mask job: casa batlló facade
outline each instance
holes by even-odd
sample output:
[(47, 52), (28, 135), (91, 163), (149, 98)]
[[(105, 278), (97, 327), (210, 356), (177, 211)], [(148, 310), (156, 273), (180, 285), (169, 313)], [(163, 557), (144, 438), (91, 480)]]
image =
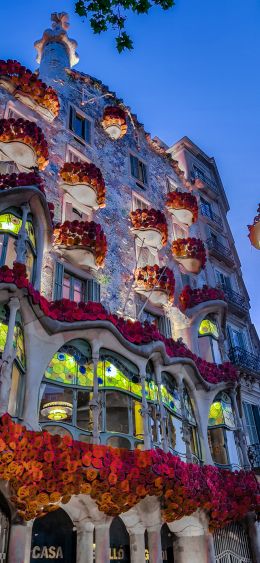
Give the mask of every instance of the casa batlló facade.
[(68, 19), (66, 13), (52, 14), (52, 25), (35, 44), (39, 69), (33, 73), (14, 60), (0, 61), (0, 394), (1, 433), (0, 438), (0, 560), (15, 563), (56, 560), (68, 563), (148, 562), (157, 563), (256, 562), (260, 560), (259, 527), (256, 514), (259, 507), (259, 442), (260, 434), (259, 341), (249, 316), (249, 299), (242, 277), (239, 260), (227, 219), (228, 203), (215, 161), (186, 137), (169, 148), (158, 138), (152, 139), (129, 108), (98, 80), (73, 68), (78, 61), (76, 42), (68, 37)]

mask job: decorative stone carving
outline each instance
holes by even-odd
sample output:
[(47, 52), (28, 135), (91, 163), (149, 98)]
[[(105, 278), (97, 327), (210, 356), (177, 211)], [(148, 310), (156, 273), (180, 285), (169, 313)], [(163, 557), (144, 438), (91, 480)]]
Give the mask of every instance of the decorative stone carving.
[(77, 64), (79, 60), (78, 54), (76, 53), (77, 43), (75, 40), (68, 38), (67, 31), (69, 27), (69, 17), (67, 13), (63, 12), (59, 13), (56, 12), (51, 15), (52, 25), (52, 29), (47, 29), (43, 34), (42, 38), (34, 43), (34, 45), (37, 51), (37, 62), (41, 63), (43, 56), (44, 49), (47, 43), (60, 43), (64, 45), (66, 49), (69, 59), (70, 67), (71, 67)]

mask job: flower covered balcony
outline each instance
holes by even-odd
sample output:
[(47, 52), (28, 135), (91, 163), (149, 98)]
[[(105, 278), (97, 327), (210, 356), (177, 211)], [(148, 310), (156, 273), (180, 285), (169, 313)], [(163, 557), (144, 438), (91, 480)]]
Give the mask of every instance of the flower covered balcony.
[(187, 192), (181, 192), (177, 190), (168, 193), (166, 202), (166, 206), (169, 212), (180, 222), (186, 225), (190, 226), (197, 221), (198, 217), (198, 207), (197, 200), (195, 196)]
[(62, 254), (72, 263), (83, 268), (91, 268), (96, 269), (103, 267), (107, 249), (107, 244), (106, 237), (100, 225), (93, 222), (76, 221), (66, 221), (62, 224), (58, 223), (54, 230), (54, 246), (58, 248), (62, 249)]
[(135, 291), (145, 296), (153, 305), (162, 306), (168, 303), (173, 303), (174, 297), (175, 281), (173, 273), (169, 268), (161, 267), (156, 265), (152, 266), (146, 266), (142, 268), (137, 268), (135, 271)]
[(0, 151), (2, 160), (11, 161), (15, 162), (21, 171), (27, 171), (32, 168), (37, 167), (41, 170), (44, 170), (48, 163), (48, 146), (41, 129), (34, 123), (21, 118), (17, 119), (0, 119)]
[(248, 236), (252, 245), (257, 249), (260, 249), (260, 203), (257, 210), (258, 215), (257, 213), (256, 217), (255, 217), (252, 225), (248, 225), (249, 232)]
[(126, 115), (125, 111), (121, 108), (117, 106), (108, 106), (104, 109), (103, 118), (101, 123), (103, 128), (112, 140), (116, 140), (122, 137), (126, 134), (127, 130)]
[(32, 172), (27, 173), (23, 173), (15, 174), (17, 173), (7, 174), (0, 174), (0, 192), (7, 189), (19, 187), (30, 186), (35, 186), (45, 195), (44, 183), (43, 179), (36, 173)]
[(187, 284), (183, 289), (179, 297), (180, 309), (184, 311), (193, 307), (201, 303), (206, 302), (218, 300), (219, 301), (226, 301), (225, 294), (221, 289), (209, 287), (205, 285), (201, 288), (193, 289)]
[(76, 200), (81, 203), (95, 210), (99, 208), (105, 207), (105, 185), (103, 177), (99, 168), (94, 165), (94, 164), (86, 162), (78, 162), (72, 163), (65, 163), (60, 171), (60, 176), (62, 180), (62, 188)]
[(200, 239), (194, 238), (188, 238), (178, 239), (172, 242), (172, 253), (176, 261), (183, 266), (186, 271), (190, 273), (196, 274), (200, 273), (201, 270), (205, 268), (206, 260), (206, 252), (205, 247), (203, 243)]
[(163, 213), (158, 210), (152, 209), (138, 209), (130, 213), (130, 217), (132, 224), (132, 232), (142, 240), (144, 245), (159, 249), (167, 243), (168, 231), (166, 219)]
[(60, 107), (58, 97), (54, 89), (48, 86), (38, 78), (38, 76), (23, 66), (17, 61), (9, 60), (6, 61), (0, 60), (0, 86), (8, 91), (23, 103), (29, 107), (42, 115), (50, 122), (59, 114), (59, 109)]

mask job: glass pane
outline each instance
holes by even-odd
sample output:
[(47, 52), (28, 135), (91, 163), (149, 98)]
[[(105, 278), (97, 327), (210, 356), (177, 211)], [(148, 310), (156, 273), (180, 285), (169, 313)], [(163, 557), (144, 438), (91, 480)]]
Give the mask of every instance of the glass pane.
[(27, 221), (26, 224), (26, 228), (27, 234), (32, 245), (35, 250), (36, 247), (36, 243), (34, 229), (31, 221)]
[(143, 419), (143, 417), (141, 413), (142, 406), (141, 402), (132, 400), (132, 404), (133, 424), (133, 428), (134, 436), (137, 438), (142, 439), (144, 434)]
[(25, 355), (24, 342), (24, 338), (22, 328), (18, 325), (15, 326), (14, 335), (14, 345), (16, 349), (16, 357), (17, 359), (24, 368), (25, 366)]
[(208, 431), (209, 444), (213, 460), (216, 463), (226, 465), (228, 464), (228, 460), (225, 441), (225, 430), (222, 428), (213, 428)]
[(10, 213), (0, 214), (0, 231), (3, 231), (11, 233), (17, 235), (22, 225), (22, 219), (18, 218)]
[(76, 423), (78, 427), (89, 431), (93, 431), (93, 412), (89, 405), (89, 403), (93, 396), (93, 393), (88, 391), (78, 391), (77, 396), (77, 421)]
[(81, 301), (82, 299), (82, 281), (75, 278), (74, 277), (73, 292), (73, 301), (77, 302), (77, 303)]
[(77, 360), (77, 351), (75, 347), (74, 355), (61, 351), (57, 352), (53, 357), (45, 373), (45, 377), (54, 381), (60, 382), (71, 385), (78, 385), (88, 387), (93, 387), (93, 365), (88, 363), (84, 364), (79, 364)]
[(33, 253), (31, 249), (28, 244), (27, 248), (26, 265), (29, 280), (32, 281), (33, 277), (34, 258), (34, 257)]
[(129, 397), (119, 392), (106, 392), (106, 430), (111, 431), (128, 434), (129, 432), (128, 407), (129, 407)]
[(216, 324), (217, 323), (215, 323), (209, 319), (203, 319), (201, 323), (199, 329), (199, 335), (205, 336), (206, 335), (210, 335), (216, 338), (220, 337), (219, 336), (218, 328)]
[(5, 265), (12, 269), (13, 268), (13, 264), (16, 260), (16, 250), (15, 245), (16, 239), (11, 236), (8, 237), (6, 256), (5, 261)]
[(107, 445), (111, 446), (111, 447), (128, 449), (129, 451), (131, 448), (131, 444), (129, 440), (127, 438), (118, 436), (114, 436), (107, 439)]
[(150, 405), (150, 414), (149, 418), (150, 424), (150, 428), (152, 439), (153, 442), (157, 442), (159, 440), (159, 436), (157, 436), (157, 421), (156, 412), (157, 414), (156, 406), (154, 405)]
[(191, 422), (195, 424), (196, 422), (194, 415), (193, 409), (192, 405), (191, 400), (187, 391), (185, 387), (184, 389), (183, 395), (184, 401), (184, 406), (186, 418)]
[(3, 352), (5, 347), (8, 329), (8, 321), (7, 310), (5, 306), (1, 305), (0, 306), (0, 352)]
[(19, 414), (18, 411), (19, 400), (21, 399), (20, 394), (22, 390), (21, 389), (21, 375), (15, 363), (13, 365), (12, 373), (11, 388), (10, 392), (9, 399), (8, 411), (11, 416), (16, 416)]
[(5, 236), (4, 234), (0, 234), (0, 264), (2, 264), (2, 262), (3, 258), (2, 258), (4, 246), (4, 240)]
[(79, 114), (75, 112), (75, 116), (73, 122), (73, 129), (75, 133), (75, 134), (84, 139), (85, 137), (85, 119)]
[(66, 299), (70, 299), (70, 294), (71, 280), (71, 276), (67, 275), (69, 274), (64, 273), (63, 283), (62, 292), (62, 297)]
[(234, 428), (235, 426), (234, 418), (232, 409), (231, 400), (229, 396), (225, 393), (221, 393), (212, 404), (210, 408), (209, 417), (209, 426), (214, 426), (224, 424), (230, 428)]
[(116, 387), (126, 391), (131, 391), (130, 381), (115, 365), (108, 361), (103, 362), (99, 362), (97, 370), (98, 375), (99, 385), (103, 387)]
[(47, 421), (47, 420), (72, 422), (73, 399), (72, 390), (70, 389), (48, 384), (43, 384), (41, 392), (42, 392), (42, 397), (40, 405), (40, 421)]
[(167, 431), (169, 444), (172, 449), (175, 449), (176, 447), (176, 434), (175, 423), (174, 425), (175, 420), (173, 416), (168, 412), (167, 413)]
[(163, 403), (174, 412), (181, 414), (181, 407), (180, 396), (176, 386), (175, 382), (171, 376), (167, 374), (164, 374), (162, 379), (161, 390), (161, 395)]

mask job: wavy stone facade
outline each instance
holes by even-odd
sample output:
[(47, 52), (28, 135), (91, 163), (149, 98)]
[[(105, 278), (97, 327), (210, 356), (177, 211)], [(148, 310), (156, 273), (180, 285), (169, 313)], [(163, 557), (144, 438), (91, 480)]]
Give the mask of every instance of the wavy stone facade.
[[(249, 302), (227, 217), (228, 203), (215, 162), (185, 137), (170, 148), (158, 139), (152, 140), (131, 110), (98, 80), (71, 68), (78, 61), (75, 42), (67, 37), (67, 14), (52, 14), (52, 26), (35, 45), (38, 53), (39, 75), (32, 75), (29, 90), (26, 72), (10, 62), (0, 65), (0, 220), (1, 253), (0, 274), (1, 319), (0, 333), (1, 365), (0, 414), (8, 413), (18, 426), (22, 424), (30, 431), (42, 431), (83, 442), (79, 448), (112, 447), (123, 460), (123, 449), (143, 452), (160, 450), (190, 465), (194, 473), (215, 465), (221, 491), (221, 475), (230, 475), (230, 496), (223, 510), (213, 500), (197, 499), (196, 509), (185, 506), (191, 498), (175, 494), (171, 507), (167, 503), (167, 490), (160, 481), (158, 494), (148, 493), (151, 482), (122, 510), (117, 485), (108, 492), (113, 507), (105, 505), (93, 484), (82, 482), (82, 489), (73, 486), (66, 495), (57, 476), (57, 489), (49, 490), (46, 480), (51, 468), (55, 482), (55, 458), (42, 460), (35, 449), (36, 468), (44, 473), (28, 485), (29, 457), (19, 457), (20, 440), (14, 460), (7, 437), (2, 448), (0, 515), (0, 559), (15, 563), (54, 559), (80, 563), (107, 563), (111, 561), (197, 563), (232, 561), (256, 562), (260, 559), (259, 526), (255, 521), (256, 483), (259, 473), (260, 410), (259, 405), (259, 341), (249, 316)], [(45, 149), (41, 138), (35, 143), (35, 132), (19, 118), (40, 126), (48, 146), (49, 163), (40, 174), (44, 187), (39, 183), (38, 166)], [(166, 205), (169, 191), (194, 196), (185, 208), (181, 194), (176, 208)], [(96, 190), (105, 183), (105, 206), (97, 206)], [(16, 474), (29, 492), (25, 501), (18, 478), (14, 478), (12, 460), (20, 466)], [(36, 179), (29, 182), (14, 174), (27, 174), (33, 170)], [(138, 209), (138, 226), (132, 224), (130, 213)], [(168, 232), (159, 213), (147, 214), (147, 208), (163, 212)], [(66, 181), (59, 175), (66, 162), (68, 173)], [(67, 475), (72, 472), (72, 465), (63, 471)], [(143, 486), (144, 475), (136, 487)], [(102, 481), (101, 472), (94, 483)], [(38, 82), (39, 77), (50, 89)]]

